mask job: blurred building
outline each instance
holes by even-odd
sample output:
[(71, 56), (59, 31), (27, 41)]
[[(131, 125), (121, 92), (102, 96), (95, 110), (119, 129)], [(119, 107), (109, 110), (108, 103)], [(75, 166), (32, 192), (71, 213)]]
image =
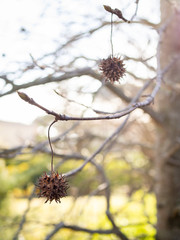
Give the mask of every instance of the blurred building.
[(15, 147), (23, 145), (28, 144), (34, 140), (37, 135), (37, 125), (35, 124), (28, 125), (20, 123), (10, 122), (0, 121), (0, 148), (4, 148)]

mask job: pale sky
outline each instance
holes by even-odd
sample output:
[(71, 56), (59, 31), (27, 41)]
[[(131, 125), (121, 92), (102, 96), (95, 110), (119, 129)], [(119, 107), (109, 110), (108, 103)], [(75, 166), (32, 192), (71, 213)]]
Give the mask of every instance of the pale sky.
[[(36, 0), (0, 0), (0, 63), (0, 75), (8, 71), (16, 71), (21, 65), (18, 63), (25, 62), (31, 62), (30, 54), (37, 58), (43, 54), (53, 51), (58, 45), (60, 40), (64, 41), (62, 37), (67, 31), (66, 23), (62, 23), (70, 16), (72, 21), (75, 23), (71, 31), (77, 32), (84, 28), (88, 27), (88, 23), (83, 23), (82, 15), (91, 11), (93, 12), (98, 7), (97, 15), (102, 16), (100, 8), (103, 12), (103, 4), (109, 5), (114, 8), (124, 9), (124, 14), (131, 16), (135, 8), (135, 0), (129, 1), (119, 0), (105, 1), (87, 1), (81, 0), (77, 1), (69, 0), (64, 1)], [(0, 120), (7, 121), (12, 121), (26, 123), (30, 123), (38, 116), (46, 115), (40, 110), (22, 101), (15, 92), (14, 94), (0, 98), (0, 112), (1, 110)], [(57, 96), (54, 91), (56, 84), (46, 86), (40, 86), (22, 90), (32, 97), (40, 103), (51, 109), (57, 109), (61, 111), (62, 99)], [(90, 41), (88, 39), (82, 43), (76, 51), (92, 56), (101, 58), (109, 55), (110, 48), (108, 32), (103, 32), (100, 40), (99, 36), (95, 37)], [(157, 0), (140, 0), (138, 16), (143, 17), (149, 16), (153, 22), (158, 23), (159, 20)], [(126, 36), (121, 33), (126, 32), (126, 28), (122, 28), (122, 32), (117, 33), (114, 41), (115, 51), (119, 52), (120, 48), (128, 54), (135, 54), (128, 45)], [(39, 72), (32, 72), (17, 81), (19, 82), (32, 80), (39, 76)], [(137, 31), (134, 31), (134, 37), (143, 42), (143, 35), (139, 37), (140, 26), (137, 26)], [(61, 14), (61, 11), (68, 11), (68, 15)], [(0, 91), (2, 87), (2, 83), (0, 79)], [(89, 21), (89, 27), (94, 24)], [(88, 8), (89, 4), (93, 7)], [(24, 28), (26, 33), (21, 30)]]

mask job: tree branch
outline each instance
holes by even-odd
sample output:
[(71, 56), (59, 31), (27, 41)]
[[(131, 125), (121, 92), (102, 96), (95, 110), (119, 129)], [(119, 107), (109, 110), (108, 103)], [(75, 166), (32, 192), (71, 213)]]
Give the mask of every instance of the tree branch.
[(100, 229), (95, 229), (95, 230), (87, 228), (80, 227), (76, 225), (70, 225), (63, 223), (65, 222), (60, 222), (60, 223), (56, 225), (52, 232), (50, 234), (46, 236), (45, 240), (50, 240), (59, 230), (64, 228), (66, 229), (70, 229), (74, 231), (79, 231), (88, 233), (93, 234), (105, 234), (107, 235), (112, 234), (114, 233), (114, 229), (104, 229), (106, 230)]
[(20, 232), (21, 232), (26, 221), (26, 218), (28, 213), (30, 209), (30, 204), (32, 199), (35, 192), (35, 187), (34, 187), (31, 194), (30, 195), (28, 199), (28, 204), (26, 210), (25, 210), (20, 222), (19, 227), (15, 234), (13, 238), (13, 240), (18, 240), (19, 238), (18, 239)]

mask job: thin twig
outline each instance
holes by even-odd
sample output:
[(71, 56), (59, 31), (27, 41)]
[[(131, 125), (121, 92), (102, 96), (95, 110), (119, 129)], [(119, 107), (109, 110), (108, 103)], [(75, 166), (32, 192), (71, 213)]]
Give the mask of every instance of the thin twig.
[(134, 13), (133, 16), (132, 16), (130, 21), (134, 21), (132, 20), (136, 17), (138, 9), (139, 4), (139, 0), (136, 0), (135, 4), (136, 2), (136, 8)]
[(95, 152), (88, 158), (87, 158), (81, 166), (68, 172), (69, 173), (64, 174), (65, 177), (68, 177), (73, 175), (82, 170), (87, 164), (88, 163), (93, 159), (94, 159), (95, 156), (102, 151), (102, 150), (106, 145), (108, 143), (123, 129), (128, 119), (128, 116), (127, 116), (121, 125), (107, 138)]
[(163, 75), (163, 71), (161, 70), (160, 59), (160, 47), (161, 43), (162, 35), (164, 31), (167, 26), (167, 25), (168, 24), (162, 26), (162, 27), (159, 31), (159, 39), (157, 49), (157, 71), (156, 84), (150, 95), (143, 101), (141, 102), (135, 103), (134, 106), (141, 107), (147, 106), (148, 105), (153, 102), (155, 97), (159, 90), (161, 86)]
[(124, 240), (128, 240), (128, 239), (125, 234), (123, 234), (121, 230), (117, 227), (113, 219), (112, 215), (108, 209), (106, 212), (106, 214), (111, 223), (113, 227), (114, 232), (120, 239)]
[[(71, 131), (79, 125), (79, 122), (75, 122), (72, 126), (65, 131), (59, 135), (53, 138), (51, 138), (51, 143), (54, 143), (62, 139), (63, 138)], [(34, 146), (33, 146), (28, 147), (33, 149), (32, 150), (33, 153), (39, 151), (37, 150), (41, 150), (50, 142), (46, 140), (47, 141), (45, 141), (38, 143)]]
[(46, 112), (46, 113), (51, 115), (55, 117), (57, 121), (83, 121), (100, 120), (104, 120), (117, 119), (122, 117), (130, 113), (135, 110), (138, 106), (135, 106), (137, 105), (131, 107), (127, 110), (119, 114), (107, 115), (108, 116), (90, 117), (71, 117), (63, 114), (59, 114), (53, 111), (51, 111), (41, 105), (36, 102), (26, 94), (22, 92), (18, 91), (18, 94), (22, 99), (30, 104), (35, 106), (41, 109)]
[(83, 227), (80, 227), (76, 225), (70, 225), (63, 223), (65, 222), (60, 222), (60, 223), (56, 225), (52, 232), (46, 236), (45, 240), (49, 240), (61, 229), (70, 229), (74, 231), (79, 231), (88, 233), (93, 234), (105, 234), (107, 235), (112, 234), (114, 233), (113, 229), (91, 229)]

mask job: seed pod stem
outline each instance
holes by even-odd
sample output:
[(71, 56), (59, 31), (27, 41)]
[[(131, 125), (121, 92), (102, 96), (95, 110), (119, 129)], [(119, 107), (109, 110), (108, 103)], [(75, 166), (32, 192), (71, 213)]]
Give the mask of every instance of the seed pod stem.
[(50, 146), (51, 152), (51, 175), (54, 171), (53, 164), (53, 160), (54, 154), (51, 142), (50, 134), (50, 130), (52, 126), (55, 122), (57, 122), (56, 118), (49, 126), (48, 129), (48, 141)]

